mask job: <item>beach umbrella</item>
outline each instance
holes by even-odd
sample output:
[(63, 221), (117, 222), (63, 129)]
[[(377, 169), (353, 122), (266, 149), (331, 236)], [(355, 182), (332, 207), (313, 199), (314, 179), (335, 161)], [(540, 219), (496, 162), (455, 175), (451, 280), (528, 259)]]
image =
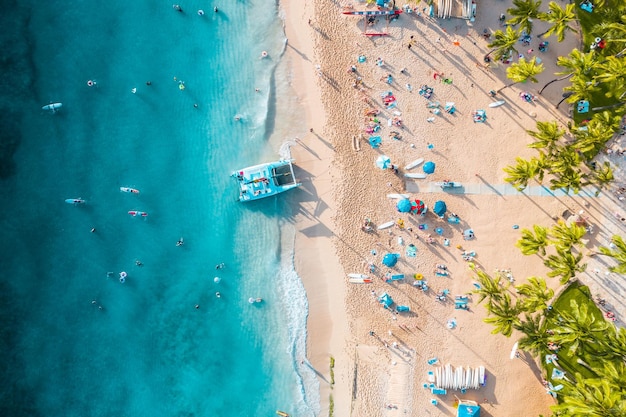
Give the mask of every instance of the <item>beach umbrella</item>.
[(408, 199), (402, 199), (398, 201), (397, 206), (397, 210), (402, 213), (407, 213), (411, 211), (412, 207), (411, 201)]
[(380, 155), (375, 162), (376, 166), (382, 169), (386, 169), (391, 165), (391, 161), (389, 157), (385, 155)]
[(423, 166), (423, 170), (426, 174), (430, 174), (434, 173), (435, 169), (436, 166), (434, 162), (430, 161), (427, 161)]
[(426, 213), (427, 209), (427, 208), (424, 202), (420, 200), (416, 200), (412, 203), (411, 212), (414, 214), (421, 214), (419, 215)]
[(398, 258), (398, 254), (388, 253), (383, 257), (382, 263), (386, 266), (388, 267), (392, 267), (396, 265)]
[(437, 216), (442, 217), (446, 213), (447, 209), (446, 203), (440, 200), (434, 204), (433, 211)]

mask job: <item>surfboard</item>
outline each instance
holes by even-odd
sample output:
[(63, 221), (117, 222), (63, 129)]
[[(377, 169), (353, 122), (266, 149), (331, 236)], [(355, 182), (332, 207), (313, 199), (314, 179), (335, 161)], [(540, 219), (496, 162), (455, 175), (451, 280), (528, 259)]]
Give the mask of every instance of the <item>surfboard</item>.
[(423, 173), (405, 173), (404, 176), (408, 178), (421, 179), (423, 179), (427, 177), (427, 174)]
[(368, 276), (364, 274), (358, 273), (349, 273), (348, 276), (350, 278), (359, 278), (363, 279), (368, 278)]
[(410, 195), (406, 194), (390, 193), (392, 194), (387, 194), (388, 199), (389, 198), (396, 199), (408, 199)]
[(352, 283), (361, 284), (368, 283), (372, 283), (372, 279), (366, 278), (349, 278), (349, 282)]
[(395, 223), (395, 221), (390, 221), (385, 223), (384, 223), (378, 226), (377, 228), (378, 230), (382, 230), (393, 226)]
[(409, 170), (418, 166), (424, 161), (424, 158), (418, 158), (405, 166), (404, 170)]
[(51, 103), (42, 107), (42, 110), (50, 110), (55, 111), (60, 108), (62, 107), (62, 103)]
[(504, 100), (500, 100), (500, 101), (493, 102), (489, 104), (489, 107), (494, 108), (494, 107), (498, 107), (504, 105), (506, 102)]

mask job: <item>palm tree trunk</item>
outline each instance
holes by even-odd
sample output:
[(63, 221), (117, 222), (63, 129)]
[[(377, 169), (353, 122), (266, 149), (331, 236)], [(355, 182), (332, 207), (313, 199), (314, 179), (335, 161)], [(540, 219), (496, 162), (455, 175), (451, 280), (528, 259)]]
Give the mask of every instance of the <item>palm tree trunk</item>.
[(541, 95), (543, 91), (546, 87), (554, 82), (564, 80), (574, 75), (574, 73), (572, 73), (562, 77), (552, 80), (545, 84), (539, 92), (538, 94)]
[(626, 104), (626, 102), (619, 102), (612, 105), (599, 107), (595, 107), (590, 110), (594, 111), (598, 111), (602, 110), (609, 109), (621, 106), (625, 106)]
[(514, 82), (509, 84), (508, 84), (496, 91), (496, 94), (498, 94), (503, 90), (512, 86), (518, 83), (519, 82)]

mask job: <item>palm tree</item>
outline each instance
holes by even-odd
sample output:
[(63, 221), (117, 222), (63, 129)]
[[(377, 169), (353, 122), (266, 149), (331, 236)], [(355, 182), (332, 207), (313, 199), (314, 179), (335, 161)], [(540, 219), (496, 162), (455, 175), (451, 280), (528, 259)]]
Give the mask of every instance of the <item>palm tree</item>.
[(516, 7), (507, 9), (507, 12), (514, 17), (508, 20), (507, 23), (514, 26), (520, 24), (520, 29), (526, 32), (526, 34), (532, 34), (533, 20), (540, 17), (540, 13), (539, 9), (541, 5), (542, 1), (540, 0), (535, 1), (531, 0), (513, 0), (513, 5)]
[(614, 173), (609, 162), (605, 161), (600, 169), (593, 171), (592, 176), (592, 182), (596, 185), (601, 189), (605, 188), (607, 186), (613, 182), (614, 178)]
[(597, 348), (603, 348), (599, 341), (603, 339), (603, 334), (609, 329), (609, 324), (602, 319), (597, 319), (595, 315), (589, 312), (588, 304), (584, 303), (580, 306), (573, 298), (570, 302), (570, 309), (558, 311), (560, 318), (559, 325), (553, 329), (554, 333), (552, 337), (554, 342), (563, 346), (568, 346), (568, 356), (579, 355), (584, 349), (591, 351), (590, 347), (594, 347), (595, 354), (599, 352)]
[[(612, 117), (607, 115), (609, 113), (605, 111), (605, 112), (596, 114), (586, 126), (586, 129), (582, 130), (576, 130), (574, 134), (576, 139), (574, 145), (578, 152), (583, 153), (588, 160), (593, 159), (605, 146), (608, 141), (612, 139), (614, 131), (612, 123)], [(609, 120), (605, 119), (606, 116)]]
[(516, 157), (517, 166), (508, 166), (503, 169), (508, 175), (504, 180), (514, 186), (519, 191), (523, 191), (527, 186), (529, 181), (535, 177), (540, 172), (537, 160), (534, 158), (529, 161), (523, 159), (519, 157)]
[(622, 387), (616, 386), (606, 380), (598, 379), (585, 379), (580, 373), (576, 373), (575, 383), (568, 380), (562, 381), (565, 388), (563, 391), (567, 394), (562, 396), (558, 405), (552, 406), (553, 411), (557, 412), (562, 411), (568, 416), (605, 417), (616, 417), (626, 415), (626, 403), (623, 399), (623, 391)]
[(570, 145), (562, 147), (555, 158), (551, 162), (549, 170), (556, 178), (550, 180), (551, 185), (550, 189), (563, 189), (568, 193), (572, 189), (576, 195), (583, 186), (583, 175), (579, 168), (582, 161), (581, 155), (576, 147)]
[(550, 277), (555, 277), (560, 276), (560, 283), (564, 284), (576, 276), (577, 273), (581, 273), (585, 271), (587, 266), (586, 264), (579, 265), (583, 257), (581, 253), (574, 255), (572, 253), (558, 250), (556, 255), (549, 255), (544, 261), (544, 265), (551, 269), (547, 274)]
[(517, 53), (517, 49), (515, 47), (519, 39), (519, 33), (507, 26), (506, 31), (498, 30), (494, 33), (494, 40), (487, 46), (492, 49), (485, 55), (485, 60), (488, 60), (490, 55), (495, 52), (494, 56), (496, 60), (500, 60), (505, 57), (507, 57), (513, 52)]
[(502, 277), (499, 272), (493, 277), (492, 277), (484, 271), (477, 268), (473, 268), (476, 280), (480, 287), (473, 290), (473, 293), (478, 294), (478, 299), (477, 304), (481, 303), (483, 300), (487, 299), (486, 309), (490, 310), (493, 303), (498, 302), (503, 297), (504, 291), (506, 288), (502, 282)]
[(564, 221), (560, 220), (550, 229), (550, 235), (554, 238), (553, 241), (558, 251), (569, 252), (573, 245), (574, 246), (580, 244), (583, 237), (586, 233), (586, 229), (573, 221), (569, 226)]
[(552, 80), (545, 84), (539, 92), (540, 96), (546, 87), (554, 82), (563, 80), (578, 74), (588, 74), (592, 69), (596, 69), (597, 61), (595, 53), (584, 53), (579, 51), (578, 49), (574, 49), (570, 53), (568, 57), (559, 56), (557, 60), (557, 65), (564, 68), (564, 71), (558, 72), (555, 74), (564, 76), (553, 80)]
[[(609, 326), (609, 330), (606, 335), (606, 338), (603, 342), (607, 351), (613, 356), (617, 358), (620, 362), (624, 363), (626, 360), (626, 328), (619, 328), (615, 326)], [(626, 387), (626, 384), (622, 385)]]
[(626, 60), (612, 56), (608, 56), (599, 66), (599, 72), (595, 79), (599, 82), (608, 83), (611, 87), (606, 89), (606, 97), (616, 97), (620, 102), (626, 93)]
[(573, 93), (565, 100), (569, 103), (573, 103), (588, 98), (593, 94), (600, 91), (599, 84), (597, 82), (589, 80), (589, 77), (577, 76), (573, 77), (569, 86), (564, 87), (564, 91)]
[(532, 316), (525, 312), (524, 318), (525, 319), (514, 325), (514, 328), (524, 334), (518, 342), (518, 346), (521, 350), (528, 351), (535, 355), (541, 355), (541, 353), (545, 351), (549, 341), (550, 336), (546, 332), (543, 324), (541, 315)]
[(507, 88), (518, 83), (525, 82), (529, 80), (534, 83), (539, 82), (535, 76), (543, 72), (544, 68), (542, 63), (537, 64), (535, 56), (529, 61), (522, 59), (507, 68), (507, 78), (513, 81), (513, 82), (499, 89), (497, 92), (498, 93)]
[(553, 155), (559, 142), (563, 137), (565, 133), (565, 130), (561, 129), (556, 121), (547, 122), (537, 121), (536, 126), (538, 131), (527, 130), (526, 132), (531, 136), (537, 140), (529, 145), (530, 148), (540, 149), (544, 149), (548, 155)]
[(513, 331), (514, 327), (520, 325), (521, 321), (518, 316), (520, 312), (520, 308), (518, 304), (513, 305), (509, 293), (503, 293), (502, 297), (497, 301), (492, 302), (489, 312), (493, 315), (482, 320), (486, 323), (494, 325), (495, 329), (490, 333), (495, 334), (500, 333), (507, 337), (510, 337)]
[(575, 4), (573, 3), (566, 5), (564, 9), (560, 7), (560, 6), (552, 0), (549, 4), (549, 13), (542, 13), (539, 15), (540, 19), (552, 24), (550, 28), (544, 32), (538, 35), (538, 37), (556, 35), (558, 43), (564, 40), (566, 31), (578, 32), (569, 24), (578, 20), (575, 10)]
[(546, 282), (544, 279), (536, 277), (528, 277), (528, 283), (516, 286), (517, 293), (523, 296), (521, 299), (521, 306), (522, 310), (531, 313), (541, 310), (547, 309), (548, 303), (554, 296), (554, 290), (547, 287)]
[(524, 255), (531, 255), (539, 253), (543, 257), (546, 253), (545, 249), (548, 244), (548, 228), (538, 225), (533, 225), (534, 232), (528, 229), (522, 229), (521, 234), (521, 238), (517, 241), (516, 245)]
[(615, 385), (619, 387), (626, 387), (626, 364), (623, 359), (616, 362), (606, 360), (602, 362), (602, 368), (597, 368), (593, 370), (598, 374), (600, 378), (607, 379), (610, 383)]
[(609, 256), (615, 259), (618, 263), (617, 265), (609, 268), (610, 271), (621, 274), (626, 274), (626, 244), (622, 238), (618, 235), (613, 235), (611, 239), (612, 244), (612, 248), (603, 247), (603, 246), (599, 248), (600, 252), (605, 255)]

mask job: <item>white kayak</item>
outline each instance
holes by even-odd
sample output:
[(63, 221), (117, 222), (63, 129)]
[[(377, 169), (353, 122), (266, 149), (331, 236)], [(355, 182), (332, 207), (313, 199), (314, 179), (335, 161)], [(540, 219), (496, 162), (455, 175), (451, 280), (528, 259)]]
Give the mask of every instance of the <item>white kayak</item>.
[(496, 101), (489, 104), (489, 108), (490, 107), (492, 108), (501, 106), (505, 104), (505, 101), (503, 100), (499, 100), (501, 101)]
[(360, 284), (368, 283), (372, 283), (372, 279), (368, 278), (349, 278), (349, 282), (351, 283)]
[(120, 187), (120, 191), (127, 193), (130, 193), (139, 194), (139, 190), (133, 188), (127, 187)]
[(405, 173), (404, 176), (408, 178), (421, 179), (423, 179), (427, 177), (427, 174), (423, 173)]
[(410, 195), (406, 194), (392, 193), (391, 194), (387, 194), (387, 197), (393, 199), (408, 199)]
[(42, 107), (42, 110), (49, 110), (53, 111), (53, 112), (62, 107), (62, 103), (51, 103)]
[(424, 161), (424, 158), (418, 158), (405, 166), (404, 170), (409, 170), (418, 166)]
[(390, 221), (385, 223), (384, 223), (378, 226), (377, 229), (380, 230), (386, 229), (393, 226), (395, 223), (395, 221)]

